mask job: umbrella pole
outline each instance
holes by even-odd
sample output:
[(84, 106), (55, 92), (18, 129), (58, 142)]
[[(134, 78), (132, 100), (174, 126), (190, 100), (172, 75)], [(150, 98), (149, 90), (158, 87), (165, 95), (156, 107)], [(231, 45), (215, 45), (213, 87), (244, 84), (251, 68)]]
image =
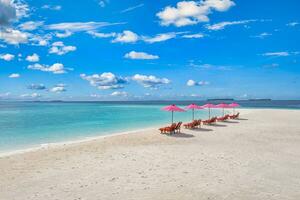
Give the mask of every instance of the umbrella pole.
[(209, 120), (210, 118), (210, 107), (209, 109)]
[(224, 107), (223, 109), (223, 118), (224, 116)]
[(173, 123), (173, 110), (172, 112), (172, 125)]
[(192, 109), (193, 113), (193, 121), (194, 119), (194, 109)]

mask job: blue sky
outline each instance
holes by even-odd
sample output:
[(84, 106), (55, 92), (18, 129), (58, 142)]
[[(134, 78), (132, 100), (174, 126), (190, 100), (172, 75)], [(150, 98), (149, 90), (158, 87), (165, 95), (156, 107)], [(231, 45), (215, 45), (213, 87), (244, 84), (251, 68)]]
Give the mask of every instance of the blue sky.
[(300, 55), (300, 16), (299, 12), (300, 2), (296, 0), (283, 1), (267, 1), (255, 0), (251, 1), (233, 0), (179, 1), (164, 0), (156, 3), (152, 1), (114, 0), (100, 0), (52, 1), (25, 0), (21, 1), (0, 0), (0, 99), (23, 100), (140, 100), (228, 98), (244, 99), (251, 98), (299, 99), (300, 75), (299, 59)]

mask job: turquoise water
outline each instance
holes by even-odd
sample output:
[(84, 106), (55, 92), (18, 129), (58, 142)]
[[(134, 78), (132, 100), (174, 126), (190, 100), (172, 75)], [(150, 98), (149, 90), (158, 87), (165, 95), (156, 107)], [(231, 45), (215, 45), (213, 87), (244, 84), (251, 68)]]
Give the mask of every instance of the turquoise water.
[[(159, 104), (151, 105), (112, 103), (56, 103), (22, 102), (0, 102), (0, 152), (29, 148), (38, 146), (42, 144), (66, 141), (71, 140), (83, 139), (87, 137), (91, 137), (105, 135), (138, 129), (147, 128), (153, 126), (170, 124), (171, 118), (171, 113), (160, 110), (163, 105)], [(191, 111), (183, 113), (174, 113), (174, 121), (191, 121)], [(200, 110), (195, 112), (195, 118), (207, 118), (207, 110)], [(220, 114), (220, 110), (215, 110), (212, 115)]]

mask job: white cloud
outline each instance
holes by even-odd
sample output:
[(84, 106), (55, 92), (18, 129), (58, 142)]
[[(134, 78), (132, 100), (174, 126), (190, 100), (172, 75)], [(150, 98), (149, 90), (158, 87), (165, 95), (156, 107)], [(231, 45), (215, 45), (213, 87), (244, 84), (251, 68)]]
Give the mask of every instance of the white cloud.
[(15, 55), (11, 54), (0, 54), (0, 59), (2, 59), (6, 61), (10, 61), (14, 59), (15, 57)]
[(211, 25), (207, 25), (206, 28), (210, 30), (216, 31), (221, 30), (226, 28), (224, 27), (235, 25), (245, 24), (256, 21), (258, 20), (241, 20), (239, 21), (227, 21), (218, 23)]
[(190, 87), (195, 86), (200, 86), (209, 85), (210, 83), (206, 81), (201, 81), (197, 82), (193, 80), (188, 80), (186, 85)]
[(155, 55), (147, 54), (149, 53), (141, 52), (132, 51), (128, 53), (126, 53), (124, 57), (130, 59), (137, 59), (146, 60), (159, 59), (159, 56)]
[(39, 60), (39, 55), (35, 53), (31, 55), (28, 55), (26, 58), (27, 61), (32, 62), (38, 62)]
[(16, 73), (12, 73), (14, 74), (9, 75), (9, 78), (19, 78), (20, 76), (20, 74)]
[(113, 42), (116, 43), (114, 42), (127, 43), (134, 43), (138, 41), (139, 40), (139, 36), (135, 33), (131, 31), (127, 30), (123, 31), (123, 33), (119, 33), (117, 34), (115, 39), (111, 41)]
[(125, 78), (116, 76), (116, 75), (110, 72), (104, 72), (106, 73), (99, 74), (95, 74), (91, 75), (81, 74), (80, 77), (85, 80), (87, 80), (90, 84), (91, 85), (98, 88), (99, 89), (103, 90), (110, 89), (116, 89), (123, 88), (127, 81)]
[(28, 33), (19, 31), (20, 30), (8, 29), (2, 29), (4, 30), (0, 30), (0, 39), (9, 44), (17, 45), (21, 43), (27, 43), (28, 41)]
[(55, 35), (56, 37), (61, 38), (66, 38), (72, 35), (72, 32), (68, 31), (67, 31), (60, 33), (61, 32), (56, 32)]
[(148, 43), (153, 43), (160, 42), (168, 40), (175, 38), (176, 38), (177, 34), (181, 34), (180, 33), (172, 32), (168, 33), (164, 33), (158, 34), (156, 36), (152, 37), (145, 36), (144, 35), (143, 40)]
[(113, 32), (111, 33), (101, 33), (93, 31), (88, 31), (86, 32), (94, 37), (99, 38), (108, 38), (115, 37), (117, 34)]
[(31, 94), (24, 94), (20, 95), (20, 97), (29, 98), (37, 98), (41, 97), (41, 95), (37, 93), (33, 93)]
[(69, 23), (61, 23), (46, 25), (45, 28), (49, 30), (66, 31), (74, 32), (83, 31), (90, 31), (95, 30), (102, 27), (110, 26), (115, 25), (122, 24), (124, 23), (118, 23), (100, 22), (71, 22)]
[(236, 4), (230, 0), (206, 0), (204, 1), (184, 1), (178, 2), (176, 7), (167, 6), (160, 12), (156, 14), (158, 18), (159, 17), (161, 25), (165, 26), (174, 25), (178, 27), (189, 25), (197, 24), (201, 22), (208, 22), (209, 20), (208, 15), (215, 11), (223, 12), (226, 11)]
[(27, 89), (36, 90), (45, 90), (46, 88), (47, 87), (43, 84), (30, 84), (27, 88)]
[(1, 94), (0, 92), (0, 98), (4, 98), (10, 96), (12, 94), (9, 92), (5, 92), (7, 93), (3, 93)]
[(202, 38), (205, 36), (203, 34), (199, 33), (197, 34), (188, 34), (181, 36), (184, 38), (189, 38), (187, 39), (194, 38)]
[(30, 45), (39, 46), (46, 46), (48, 45), (50, 40), (52, 39), (52, 35), (50, 34), (40, 35), (34, 34), (36, 35), (31, 34), (29, 40), (30, 41), (33, 43)]
[(137, 74), (133, 76), (132, 79), (133, 80), (140, 84), (146, 88), (156, 88), (161, 85), (168, 84), (171, 82), (169, 79), (165, 78), (156, 78), (158, 77), (151, 75), (149, 76)]
[(43, 5), (42, 8), (43, 9), (53, 10), (58, 11), (62, 9), (62, 6), (58, 5)]
[(129, 12), (136, 9), (144, 6), (143, 2), (142, 4), (139, 4), (135, 6), (130, 7), (121, 11), (120, 13), (124, 13)]
[(23, 17), (26, 17), (28, 13), (29, 9), (28, 10), (28, 5), (23, 2), (24, 1), (16, 0), (0, 0), (0, 26), (4, 26), (9, 25), (13, 22)]
[(296, 53), (294, 52), (290, 52), (285, 51), (281, 52), (268, 52), (261, 55), (266, 56), (271, 56), (278, 57), (282, 57), (291, 56), (289, 55)]
[(52, 92), (57, 93), (65, 92), (66, 91), (65, 86), (64, 84), (59, 84), (53, 87), (48, 91)]
[(258, 35), (257, 35), (251, 37), (263, 39), (267, 37), (273, 35), (270, 33), (264, 32)]
[(285, 25), (292, 27), (299, 25), (299, 22), (298, 22), (294, 21), (296, 22), (291, 22)]
[(74, 46), (66, 46), (62, 43), (64, 42), (58, 41), (60, 42), (54, 42), (49, 50), (49, 53), (52, 54), (63, 55), (69, 52), (75, 51), (77, 48)]
[(109, 0), (98, 0), (98, 5), (103, 8), (109, 3)]
[(118, 96), (121, 97), (119, 96), (123, 97), (127, 97), (128, 95), (128, 93), (124, 91), (116, 91), (112, 93), (111, 92), (111, 96)]
[(36, 29), (42, 26), (44, 23), (43, 21), (27, 21), (29, 22), (25, 22), (19, 25), (18, 27), (22, 30), (31, 31)]
[(268, 68), (275, 68), (279, 67), (279, 64), (277, 63), (271, 63), (273, 64), (268, 64), (263, 66), (263, 67)]
[(63, 64), (59, 63), (56, 63), (52, 65), (51, 66), (38, 64), (37, 63), (33, 65), (29, 65), (28, 68), (28, 69), (37, 70), (45, 72), (50, 72), (54, 74), (62, 74), (67, 73), (68, 70), (73, 70), (69, 68), (65, 68)]

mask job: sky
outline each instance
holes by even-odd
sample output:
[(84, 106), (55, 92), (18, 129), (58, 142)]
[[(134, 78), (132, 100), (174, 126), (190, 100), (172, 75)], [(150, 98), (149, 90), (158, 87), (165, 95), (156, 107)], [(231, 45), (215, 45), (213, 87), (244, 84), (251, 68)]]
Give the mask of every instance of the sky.
[(166, 0), (160, 1), (140, 0), (42, 0), (0, 0), (0, 100), (89, 100), (94, 101), (119, 100), (197, 100), (211, 98), (233, 98), (238, 99), (261, 98), (284, 99), (300, 99), (300, 68), (299, 64), (300, 50), (300, 2), (296, 0), (279, 1), (259, 0), (211, 0), (189, 1)]

